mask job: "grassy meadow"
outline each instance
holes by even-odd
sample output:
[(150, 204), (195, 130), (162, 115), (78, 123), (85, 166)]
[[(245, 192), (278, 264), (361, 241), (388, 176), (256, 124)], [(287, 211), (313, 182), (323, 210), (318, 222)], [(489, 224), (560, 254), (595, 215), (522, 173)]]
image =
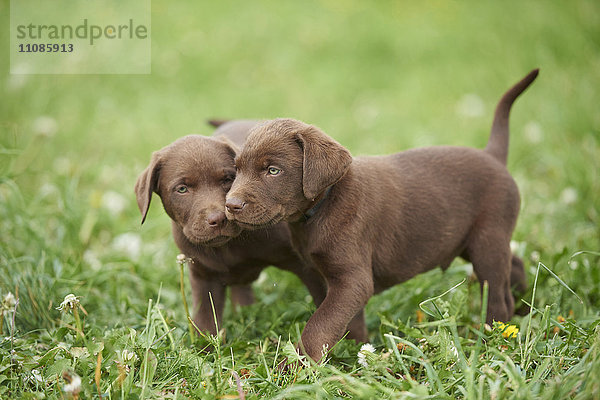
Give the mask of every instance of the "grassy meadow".
[[(596, 1), (425, 2), (332, 0), (239, 2), (175, 2), (152, 0), (152, 73), (148, 75), (10, 75), (8, 27), (0, 30), (0, 240), (0, 399), (131, 399), (154, 398), (179, 399), (327, 399), (331, 398), (600, 399), (600, 4)], [(367, 321), (373, 352), (344, 339), (331, 350), (327, 362), (283, 371), (276, 367), (286, 356), (294, 360), (293, 346), (314, 308), (307, 290), (290, 274), (269, 267), (254, 284), (257, 303), (237, 311), (227, 304), (221, 337), (190, 338), (180, 292), (178, 250), (171, 239), (170, 222), (156, 196), (144, 226), (132, 191), (136, 179), (157, 149), (188, 133), (211, 134), (207, 118), (261, 118), (292, 117), (317, 125), (357, 155), (391, 153), (414, 147), (445, 144), (484, 147), (497, 101), (505, 90), (536, 66), (542, 70), (537, 80), (513, 106), (508, 168), (518, 182), (522, 198), (520, 218), (514, 234), (514, 251), (525, 260), (530, 288), (516, 302), (527, 315), (515, 316), (509, 327), (482, 327), (479, 288), (468, 264), (457, 259), (448, 271), (433, 270), (372, 298), (367, 307)], [(0, 25), (9, 27), (9, 1), (0, 2)], [(77, 296), (73, 310), (58, 310), (68, 293)]]

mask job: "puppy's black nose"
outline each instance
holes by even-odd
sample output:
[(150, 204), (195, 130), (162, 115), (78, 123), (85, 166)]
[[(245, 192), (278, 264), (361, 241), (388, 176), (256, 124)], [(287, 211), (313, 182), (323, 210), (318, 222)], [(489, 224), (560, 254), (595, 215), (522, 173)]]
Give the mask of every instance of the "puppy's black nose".
[(237, 213), (241, 211), (245, 206), (247, 204), (240, 199), (236, 198), (228, 198), (226, 202), (226, 206), (227, 210), (231, 213)]
[(220, 227), (223, 225), (226, 220), (226, 216), (224, 212), (223, 211), (219, 211), (217, 212), (213, 212), (208, 215), (206, 219), (208, 225), (215, 228)]

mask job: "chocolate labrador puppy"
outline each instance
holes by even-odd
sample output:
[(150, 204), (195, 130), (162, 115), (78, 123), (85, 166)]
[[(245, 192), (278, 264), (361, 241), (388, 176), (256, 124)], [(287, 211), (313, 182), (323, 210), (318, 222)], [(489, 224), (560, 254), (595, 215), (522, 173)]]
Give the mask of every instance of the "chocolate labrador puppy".
[(242, 147), (249, 131), (257, 122), (240, 120), (223, 123), (212, 121), (212, 125), (221, 125), (212, 137), (192, 135), (184, 137), (153, 154), (150, 164), (140, 175), (135, 186), (135, 191), (139, 208), (145, 220), (154, 191), (161, 199), (165, 210), (172, 220), (172, 232), (176, 243), (182, 253), (193, 259), (190, 269), (190, 277), (195, 309), (194, 321), (200, 330), (217, 334), (209, 296), (211, 292), (219, 326), (224, 306), (226, 286), (230, 286), (233, 303), (243, 305), (253, 303), (253, 295), (249, 284), (256, 279), (261, 271), (270, 264), (295, 273), (307, 287), (317, 305), (324, 299), (326, 291), (324, 280), (316, 271), (305, 267), (290, 244), (290, 234), (286, 223), (273, 224), (269, 229), (253, 232), (244, 232), (234, 223), (225, 218), (225, 197), (235, 177), (234, 159), (237, 147)]
[(506, 168), (509, 131), (509, 113), (513, 102), (536, 78), (538, 71), (534, 70), (506, 93), (498, 104), (488, 144), (484, 150), (458, 147), (436, 147), (416, 149), (386, 156), (352, 158), (348, 150), (317, 128), (292, 119), (278, 119), (253, 127), (245, 147), (236, 158), (237, 176), (227, 196), (227, 217), (248, 230), (276, 225), (281, 221), (289, 221), (293, 242), (307, 262), (313, 263), (327, 281), (327, 296), (305, 326), (301, 339), (305, 352), (315, 360), (321, 358), (323, 346), (331, 347), (341, 338), (352, 319), (354, 329), (365, 333), (362, 309), (372, 295), (437, 266), (446, 269), (457, 255), (471, 262), (479, 281), (489, 283), (488, 322), (509, 320), (513, 314), (514, 304), (510, 284), (525, 286), (525, 277), (522, 261), (510, 252), (510, 239), (518, 216), (520, 200), (517, 186)]

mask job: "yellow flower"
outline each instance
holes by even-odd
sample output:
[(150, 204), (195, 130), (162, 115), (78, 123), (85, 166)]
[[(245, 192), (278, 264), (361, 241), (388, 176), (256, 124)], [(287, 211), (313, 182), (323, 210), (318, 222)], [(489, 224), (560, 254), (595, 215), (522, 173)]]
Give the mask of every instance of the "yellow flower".
[(511, 325), (499, 322), (497, 322), (496, 325), (496, 329), (501, 331), (502, 336), (507, 339), (516, 337), (519, 331), (519, 329), (515, 326), (517, 325)]

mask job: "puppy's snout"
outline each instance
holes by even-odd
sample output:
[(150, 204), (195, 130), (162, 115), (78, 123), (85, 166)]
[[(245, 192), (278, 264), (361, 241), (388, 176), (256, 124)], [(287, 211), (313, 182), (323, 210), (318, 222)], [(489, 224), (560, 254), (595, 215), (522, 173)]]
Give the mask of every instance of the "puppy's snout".
[(227, 199), (226, 204), (227, 211), (231, 213), (237, 213), (241, 212), (244, 207), (247, 206), (245, 202), (238, 198), (233, 197)]
[(224, 212), (222, 211), (216, 211), (218, 212), (213, 212), (208, 215), (206, 219), (206, 221), (210, 227), (217, 228), (219, 228), (223, 226), (226, 220), (226, 216)]

